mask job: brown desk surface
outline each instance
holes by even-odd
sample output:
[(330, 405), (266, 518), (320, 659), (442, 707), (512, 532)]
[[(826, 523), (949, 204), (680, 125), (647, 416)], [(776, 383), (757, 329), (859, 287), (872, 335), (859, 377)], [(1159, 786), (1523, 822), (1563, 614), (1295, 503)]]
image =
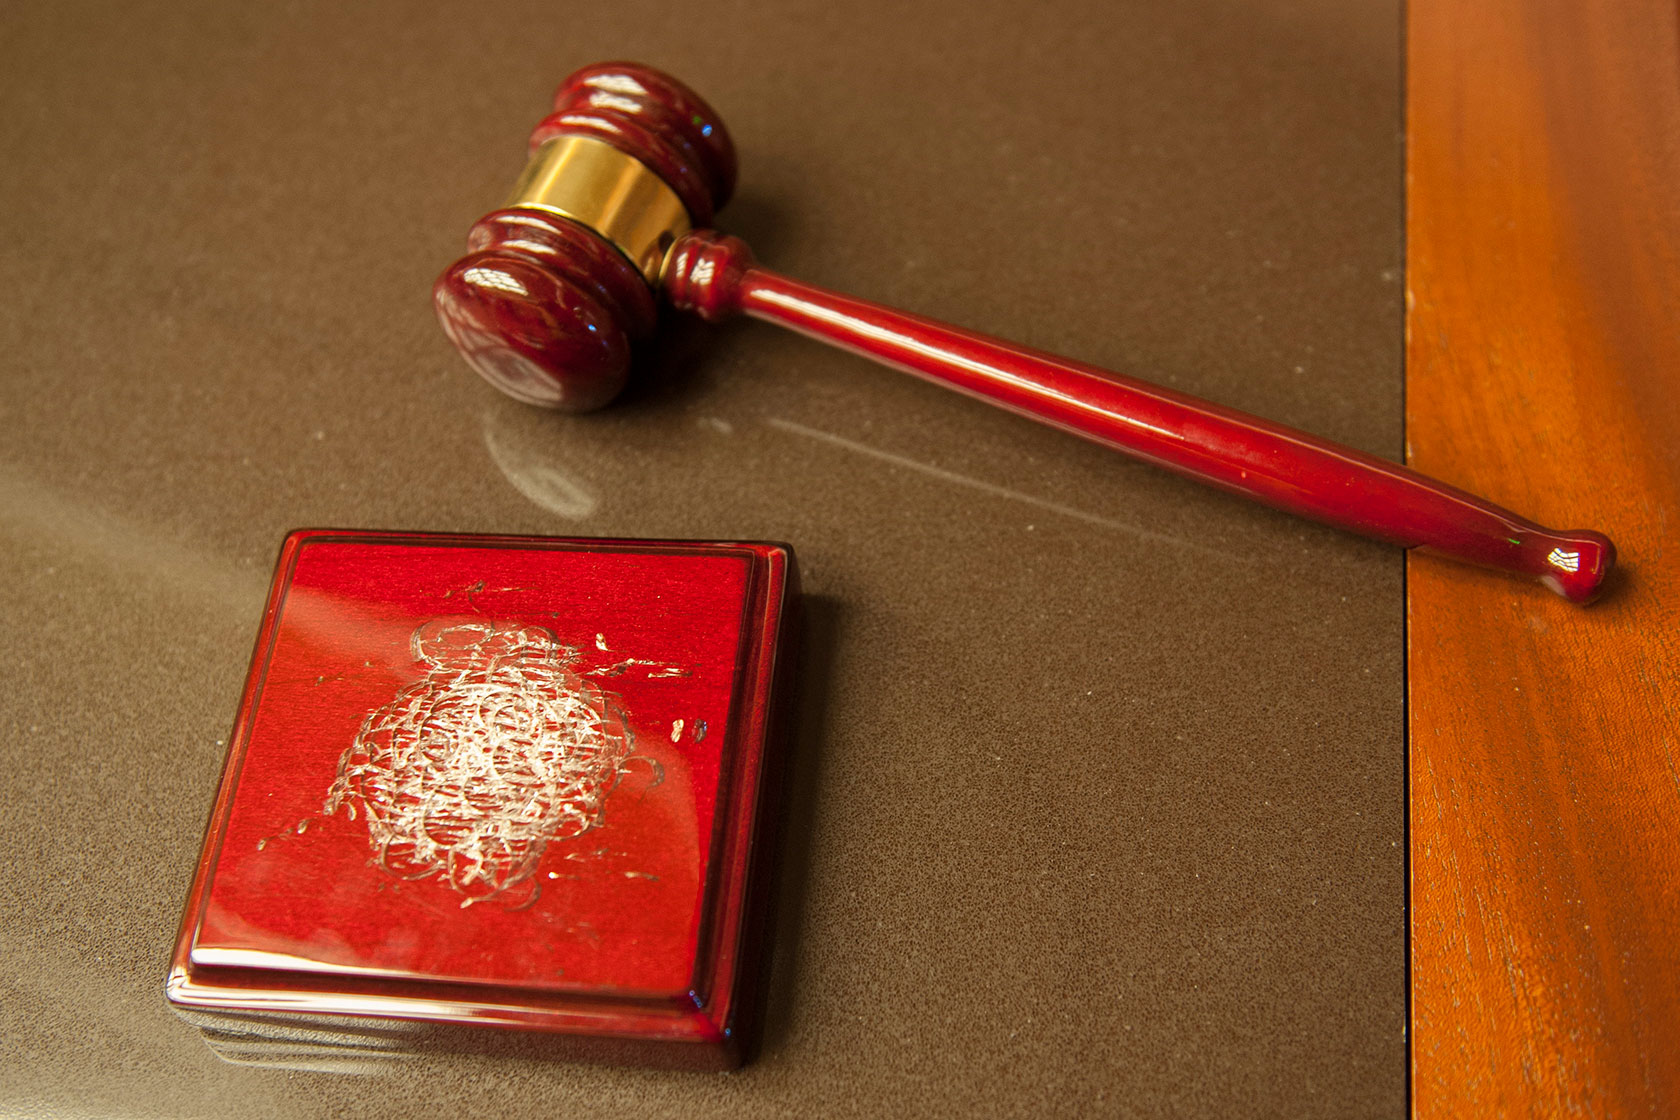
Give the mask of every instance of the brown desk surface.
[[(563, 73), (597, 58), (638, 57), (687, 78), (726, 115), (742, 151), (743, 188), (722, 219), (774, 267), (1204, 395), (1392, 457), (1401, 453), (1400, 23), (1395, 3), (1135, 5), (499, 5), (493, 22), (468, 6), (36, 5), (8, 14), (2, 67), (0, 307), (0, 609), (5, 688), (0, 960), (0, 1113), (291, 1117), (368, 1109), (509, 1115), (1045, 1114), (1396, 1115), (1405, 1109), (1403, 590), (1399, 553), (1273, 514), (767, 327), (674, 325), (625, 402), (590, 418), (555, 418), (501, 399), (465, 371), (431, 321), (429, 283), (519, 171), (525, 134)], [(309, 525), (588, 535), (787, 539), (800, 550), (810, 617), (767, 1039), (755, 1065), (726, 1078), (452, 1057), (373, 1079), (224, 1066), (165, 1007), (160, 984), (276, 549), (285, 530)]]

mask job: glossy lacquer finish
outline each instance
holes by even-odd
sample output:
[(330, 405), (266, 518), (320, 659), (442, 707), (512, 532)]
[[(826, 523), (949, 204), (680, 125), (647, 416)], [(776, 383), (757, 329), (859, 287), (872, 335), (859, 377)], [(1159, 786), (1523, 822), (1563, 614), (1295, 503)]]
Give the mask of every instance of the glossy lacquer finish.
[[(1589, 530), (1555, 531), (1393, 463), (1170, 390), (789, 279), (755, 265), (744, 243), (700, 228), (674, 239), (659, 284), (674, 304), (715, 320), (738, 312), (782, 325), (1276, 508), (1377, 539), (1531, 577), (1575, 603), (1591, 602), (1615, 563), (1615, 547), (1605, 535)], [(587, 298), (591, 274), (599, 290), (624, 286), (611, 250), (592, 247), (571, 263), (507, 239), (456, 264), (439, 279), (434, 296), (446, 329), (481, 375), (521, 399), (572, 409), (603, 404), (627, 369), (623, 345), (639, 326), (621, 311), (601, 322), (596, 312), (614, 302)], [(609, 125), (589, 128), (653, 168), (683, 197), (695, 226), (704, 225), (734, 185), (734, 149), (714, 112), (672, 78), (627, 63), (588, 68), (562, 86), (556, 103), (584, 105)], [(565, 108), (539, 126), (532, 143), (542, 143), (574, 116)], [(543, 217), (556, 228), (547, 242), (559, 246), (566, 218)], [(492, 236), (481, 222), (473, 236), (485, 242)]]
[(590, 65), (570, 75), (555, 92), (554, 109), (532, 132), (529, 145), (533, 151), (552, 138), (564, 135), (583, 135), (605, 140), (650, 168), (678, 193), (695, 225), (708, 224), (733, 194), (738, 169), (734, 145), (718, 114), (697, 94), (677, 80), (653, 68), (625, 61)]
[(757, 266), (740, 240), (700, 231), (676, 243), (663, 281), (672, 302), (714, 320), (738, 312), (781, 325), (1280, 509), (1404, 547), (1422, 547), (1469, 562), (1532, 576), (1574, 602), (1593, 599), (1615, 559), (1610, 540), (1593, 531), (1555, 532), (1396, 464), (1170, 390), (789, 279)]
[[(654, 296), (633, 264), (595, 231), (548, 210), (500, 209), (476, 223), (468, 237), (469, 254), (444, 271), (434, 286), (434, 305), (445, 331), (474, 369), (498, 388), (524, 402), (571, 411), (587, 411), (604, 405), (622, 389), (630, 367), (630, 345), (651, 331), (655, 316)], [(718, 115), (698, 95), (667, 75), (633, 63), (601, 63), (576, 72), (558, 88), (553, 111), (531, 133), (530, 151), (558, 138), (575, 136), (608, 142), (657, 174), (679, 197), (693, 224), (707, 223), (733, 193), (737, 166), (733, 144)]]
[(753, 1005), (749, 988), (760, 943), (761, 855), (775, 680), (795, 590), (791, 553), (777, 545), (303, 532), (286, 541), (168, 983), (169, 998), (213, 1033), (235, 1016), (249, 1035), (313, 1024), (348, 1036), (490, 1026), (542, 1032), (552, 1052), (649, 1064), (721, 1067), (735, 1063)]

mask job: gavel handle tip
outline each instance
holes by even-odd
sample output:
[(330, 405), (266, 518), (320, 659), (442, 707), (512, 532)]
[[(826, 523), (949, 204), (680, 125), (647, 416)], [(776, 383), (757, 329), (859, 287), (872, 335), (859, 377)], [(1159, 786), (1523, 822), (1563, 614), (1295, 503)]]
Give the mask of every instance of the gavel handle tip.
[(1547, 552), (1545, 569), (1539, 576), (1543, 584), (1572, 603), (1584, 606), (1599, 598), (1616, 563), (1616, 547), (1609, 537), (1592, 530), (1572, 530), (1558, 534), (1558, 542)]

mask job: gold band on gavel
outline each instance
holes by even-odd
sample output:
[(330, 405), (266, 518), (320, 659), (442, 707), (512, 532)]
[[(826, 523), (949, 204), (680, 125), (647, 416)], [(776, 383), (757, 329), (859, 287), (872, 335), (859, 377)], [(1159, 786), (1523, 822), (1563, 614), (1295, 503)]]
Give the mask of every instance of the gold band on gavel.
[(676, 193), (648, 167), (607, 143), (586, 136), (568, 135), (546, 141), (532, 157), (504, 206), (535, 208), (553, 212), (590, 228), (620, 250), (651, 284), (656, 286), (666, 251), (676, 238), (691, 229), (691, 220)]

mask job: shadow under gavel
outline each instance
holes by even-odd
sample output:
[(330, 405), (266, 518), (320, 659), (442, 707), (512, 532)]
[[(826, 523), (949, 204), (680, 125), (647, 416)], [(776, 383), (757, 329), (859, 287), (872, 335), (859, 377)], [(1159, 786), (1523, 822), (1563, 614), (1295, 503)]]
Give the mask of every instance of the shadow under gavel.
[(1615, 563), (1615, 545), (1592, 530), (1556, 531), (1389, 461), (1168, 389), (800, 282), (757, 265), (743, 241), (705, 229), (733, 191), (737, 169), (733, 143), (715, 111), (675, 78), (635, 63), (604, 63), (578, 70), (560, 86), (551, 114), (531, 134), (530, 161), (507, 204), (478, 221), (468, 235), (469, 253), (446, 270), (434, 285), (434, 303), (445, 331), (472, 366), (492, 384), (524, 402), (571, 411), (599, 408), (619, 393), (629, 372), (631, 345), (655, 328), (657, 295), (712, 322), (740, 313), (780, 325), (1275, 508), (1372, 538), (1534, 578), (1573, 603), (1592, 602)]

